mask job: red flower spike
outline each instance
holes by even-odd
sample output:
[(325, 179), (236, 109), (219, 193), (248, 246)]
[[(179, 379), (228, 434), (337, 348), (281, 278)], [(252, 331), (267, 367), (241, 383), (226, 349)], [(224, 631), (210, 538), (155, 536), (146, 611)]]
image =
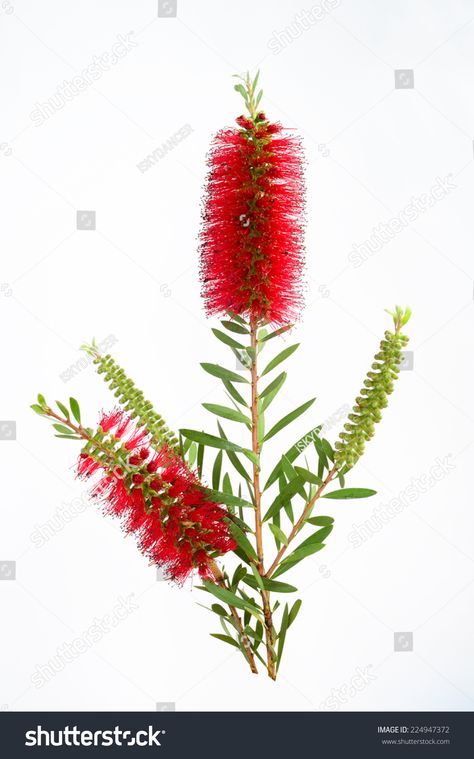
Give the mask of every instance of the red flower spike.
[(267, 122), (263, 113), (258, 115), (256, 124), (243, 116), (236, 119), (242, 129), (221, 130), (214, 139), (209, 158), (210, 170), (201, 239), (201, 268), (202, 291), (208, 315), (232, 313), (281, 325), (292, 322), (298, 315), (302, 305), (303, 237), (303, 180), (301, 144), (297, 138), (285, 134), (281, 126)]
[(127, 459), (123, 468), (127, 473), (127, 465), (137, 467), (131, 478), (132, 484), (125, 478), (121, 468), (115, 467), (112, 473), (105, 466), (103, 456), (97, 462), (90, 453), (83, 453), (79, 458), (77, 471), (79, 477), (86, 478), (99, 469), (105, 472), (93, 488), (92, 495), (103, 501), (105, 513), (121, 518), (124, 532), (136, 535), (140, 550), (154, 563), (163, 567), (168, 577), (181, 585), (196, 570), (207, 579), (214, 579), (209, 568), (210, 555), (223, 554), (237, 547), (229, 531), (225, 518), (228, 512), (219, 505), (206, 499), (206, 491), (196, 476), (173, 450), (165, 446), (154, 453), (147, 465), (146, 460), (150, 454), (148, 448), (137, 449), (148, 436), (146, 430), (133, 428), (131, 420), (122, 412), (114, 412), (101, 418), (101, 427), (123, 443), (119, 454)]

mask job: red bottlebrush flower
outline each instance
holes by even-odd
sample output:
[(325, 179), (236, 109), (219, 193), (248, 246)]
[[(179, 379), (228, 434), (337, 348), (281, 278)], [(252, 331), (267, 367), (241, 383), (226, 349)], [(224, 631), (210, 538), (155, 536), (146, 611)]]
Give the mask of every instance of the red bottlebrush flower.
[[(237, 547), (226, 522), (227, 511), (219, 505), (207, 499), (207, 493), (198, 478), (176, 452), (166, 446), (155, 452), (147, 464), (150, 451), (142, 445), (147, 436), (146, 430), (135, 430), (131, 421), (123, 412), (114, 412), (101, 420), (113, 438), (121, 440), (120, 457), (126, 461), (122, 467), (107, 466), (106, 441), (96, 460), (91, 452), (80, 454), (77, 471), (79, 476), (85, 478), (100, 469), (105, 473), (92, 489), (92, 495), (103, 501), (105, 512), (121, 518), (124, 531), (128, 534), (135, 534), (140, 549), (151, 561), (163, 567), (168, 577), (180, 584), (196, 570), (205, 578), (212, 579), (212, 573), (209, 567), (210, 556), (227, 553)], [(130, 480), (126, 477), (127, 465), (137, 467)], [(137, 446), (142, 446), (137, 454)]]
[(243, 129), (221, 130), (214, 139), (209, 158), (210, 170), (201, 239), (201, 266), (202, 291), (208, 315), (232, 312), (239, 315), (285, 325), (297, 317), (302, 304), (303, 236), (303, 180), (301, 144), (297, 138), (285, 134), (281, 125), (268, 123), (262, 113), (255, 122), (243, 116), (236, 120)]

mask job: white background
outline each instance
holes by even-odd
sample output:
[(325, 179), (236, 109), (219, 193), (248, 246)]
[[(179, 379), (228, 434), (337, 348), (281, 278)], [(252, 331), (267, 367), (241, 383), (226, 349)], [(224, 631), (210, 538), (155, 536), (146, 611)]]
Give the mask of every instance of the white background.
[[(0, 162), (2, 198), (0, 300), (3, 367), (0, 419), (17, 422), (17, 440), (0, 440), (1, 468), (0, 561), (16, 561), (16, 581), (1, 581), (0, 703), (4, 709), (155, 710), (155, 702), (176, 702), (176, 710), (328, 709), (331, 695), (339, 709), (473, 709), (474, 698), (473, 616), (474, 564), (472, 495), (472, 250), (474, 1), (346, 0), (275, 54), (268, 46), (275, 32), (285, 31), (303, 5), (282, 0), (228, 2), (179, 0), (177, 18), (158, 18), (155, 0), (84, 2), (14, 0), (0, 10), (2, 112)], [(279, 416), (315, 394), (319, 398), (310, 413), (274, 440), (273, 456), (354, 398), (389, 319), (383, 310), (397, 302), (413, 307), (410, 349), (414, 350), (414, 371), (404, 371), (380, 428), (348, 484), (377, 488), (377, 497), (358, 502), (324, 502), (324, 511), (337, 519), (325, 550), (304, 562), (291, 575), (304, 602), (298, 620), (289, 632), (279, 682), (248, 674), (240, 655), (207, 635), (218, 631), (213, 616), (195, 604), (204, 594), (158, 582), (133, 543), (91, 505), (38, 549), (33, 542), (34, 531), (54, 518), (62, 503), (69, 514), (85, 488), (72, 477), (77, 444), (55, 439), (47, 425), (28, 410), (39, 390), (50, 400), (78, 396), (90, 425), (111, 402), (107, 389), (89, 366), (66, 383), (59, 376), (80, 360), (79, 344), (115, 334), (114, 355), (145, 390), (173, 428), (214, 426), (200, 402), (224, 400), (218, 384), (200, 370), (199, 361), (225, 361), (227, 352), (213, 338), (199, 298), (197, 244), (206, 151), (212, 134), (242, 112), (230, 75), (261, 67), (265, 111), (303, 135), (307, 160), (307, 307), (294, 337), (301, 342), (280, 400)], [(449, 174), (457, 187), (358, 268), (347, 259), (354, 244), (364, 243), (376, 225), (396, 217), (406, 205)], [(34, 109), (132, 30), (137, 46), (39, 127), (30, 118)], [(133, 592), (136, 610), (38, 689), (31, 680), (35, 671)], [(352, 531), (407, 488), (448, 456), (452, 467), (441, 479), (356, 549), (349, 540)], [(136, 165), (187, 123), (193, 133), (146, 173)], [(77, 209), (97, 211), (96, 231), (76, 231)], [(415, 89), (394, 89), (394, 69), (414, 69)], [(413, 632), (414, 652), (394, 652), (394, 632)], [(359, 671), (371, 673), (365, 685), (356, 677)], [(327, 433), (334, 441), (339, 424)]]

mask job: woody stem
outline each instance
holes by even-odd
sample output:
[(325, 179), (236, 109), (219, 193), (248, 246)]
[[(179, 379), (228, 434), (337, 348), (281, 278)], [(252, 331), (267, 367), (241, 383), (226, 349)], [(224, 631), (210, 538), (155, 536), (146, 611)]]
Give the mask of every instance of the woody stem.
[[(258, 385), (257, 352), (257, 320), (251, 316), (250, 323), (250, 330), (252, 357), (251, 372), (251, 411), (252, 451), (259, 457), (260, 452), (259, 437)], [(262, 531), (261, 498), (259, 466), (255, 461), (253, 467), (253, 481), (255, 504), (255, 530), (257, 554), (258, 559), (257, 568), (261, 576), (265, 575)], [(269, 592), (265, 590), (260, 591), (263, 605), (267, 658), (267, 667), (268, 675), (271, 679), (276, 680), (273, 626)]]
[(306, 505), (300, 517), (293, 527), (288, 537), (286, 545), (282, 545), (273, 562), (267, 572), (265, 577), (270, 578), (278, 566), (288, 547), (303, 525), (307, 517), (310, 513), (315, 503), (322, 494), (327, 485), (331, 482), (337, 472), (336, 467), (333, 467), (310, 501)]
[[(246, 633), (245, 633), (242, 621), (235, 607), (229, 604), (229, 608), (231, 612), (234, 622), (239, 634), (242, 645), (252, 673), (258, 674), (258, 670), (256, 666), (255, 660), (250, 641)], [(216, 584), (227, 590), (229, 589), (224, 576), (216, 563), (213, 559), (209, 559), (208, 564), (215, 579)]]

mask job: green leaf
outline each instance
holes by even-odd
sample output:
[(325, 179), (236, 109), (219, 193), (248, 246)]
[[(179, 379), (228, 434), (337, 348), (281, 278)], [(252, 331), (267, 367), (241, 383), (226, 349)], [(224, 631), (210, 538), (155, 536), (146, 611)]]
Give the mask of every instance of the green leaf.
[(69, 435), (63, 434), (56, 434), (55, 437), (57, 438), (73, 440), (79, 440), (83, 439), (81, 437), (74, 434)]
[(286, 486), (276, 497), (264, 516), (263, 521), (266, 521), (282, 508), (285, 502), (292, 499), (298, 492), (301, 486), (301, 480), (299, 476), (288, 482)]
[(262, 373), (261, 376), (263, 376), (271, 371), (282, 362), (295, 352), (299, 345), (300, 344), (295, 344), (288, 347), (271, 360)]
[(188, 463), (190, 467), (193, 467), (195, 463), (197, 455), (197, 446), (195, 442), (189, 441), (190, 444), (188, 452)]
[(224, 634), (218, 633), (212, 633), (211, 636), (229, 644), (239, 649), (240, 647), (238, 643), (230, 636)]
[(228, 613), (224, 607), (223, 607), (219, 604), (212, 604), (211, 608), (214, 612), (220, 616), (228, 616)]
[(364, 488), (347, 488), (334, 491), (327, 493), (322, 496), (323, 498), (338, 499), (350, 499), (363, 498), (370, 497), (376, 494), (375, 490)]
[(325, 539), (329, 536), (333, 529), (333, 524), (322, 527), (306, 539), (299, 545), (297, 550), (316, 543), (323, 543)]
[(281, 563), (272, 576), (274, 578), (282, 574), (287, 571), (306, 557), (317, 552), (322, 549), (325, 545), (324, 543), (313, 543), (297, 549), (285, 559)]
[(47, 405), (45, 398), (43, 395), (39, 393), (37, 396), (38, 404), (43, 407), (46, 407)]
[(288, 623), (288, 627), (290, 627), (293, 622), (294, 622), (303, 602), (299, 599), (297, 600), (296, 600), (291, 609), (289, 613)]
[(208, 373), (212, 375), (221, 379), (228, 380), (233, 382), (237, 382), (249, 384), (248, 380), (246, 378), (239, 374), (216, 364), (205, 363), (201, 363), (201, 367)]
[[(253, 577), (249, 576), (246, 576), (250, 582), (247, 583), (256, 589), (264, 590), (264, 582), (257, 568), (254, 564), (250, 564), (253, 573)], [(247, 581), (245, 577), (243, 581)]]
[(219, 490), (222, 465), (223, 456), (223, 452), (224, 451), (220, 450), (217, 455), (214, 464), (212, 472), (212, 487), (215, 492)]
[(232, 332), (239, 334), (243, 334), (245, 335), (250, 333), (246, 328), (241, 325), (231, 321), (224, 320), (220, 322), (226, 329)]
[(46, 413), (42, 407), (40, 405), (36, 404), (32, 404), (30, 407), (34, 412), (40, 415), (46, 415)]
[(300, 406), (296, 409), (288, 414), (275, 424), (266, 435), (264, 439), (265, 443), (267, 441), (276, 434), (306, 411), (314, 402), (317, 399), (313, 398)]
[(183, 436), (195, 442), (212, 447), (228, 451), (239, 452), (243, 453), (246, 449), (242, 449), (239, 445), (211, 434), (195, 430), (185, 429), (180, 429)]
[(333, 524), (334, 520), (331, 516), (318, 516), (316, 517), (312, 517), (305, 520), (305, 523), (308, 523), (314, 526), (321, 526), (325, 527)]
[(203, 407), (210, 412), (216, 415), (220, 416), (229, 420), (238, 422), (246, 424), (247, 426), (251, 425), (251, 420), (241, 412), (235, 409), (216, 404), (202, 403)]
[[(230, 461), (236, 470), (246, 481), (250, 483), (252, 481), (251, 478), (238, 458), (235, 452), (231, 450), (225, 449), (228, 457)], [(227, 438), (222, 427), (219, 422), (217, 424), (220, 435), (223, 440), (227, 441)]]
[(287, 373), (283, 372), (265, 388), (259, 396), (260, 402), (260, 407), (261, 413), (265, 411), (271, 403), (285, 382), (287, 377)]
[(232, 384), (229, 380), (223, 380), (223, 383), (227, 391), (232, 398), (238, 403), (248, 408), (248, 404)]
[(242, 84), (237, 84), (235, 85), (234, 86), (234, 90), (240, 94), (244, 99), (247, 104), (247, 92)]
[(70, 416), (69, 411), (66, 406), (59, 401), (55, 400), (56, 404), (67, 420), (68, 418), (69, 420)]
[(270, 592), (281, 592), (283, 593), (296, 592), (297, 588), (291, 585), (263, 577), (259, 575), (261, 582), (259, 584), (256, 578), (257, 577), (247, 574), (243, 579), (246, 584), (255, 589), (262, 587)]
[(288, 628), (289, 620), (288, 604), (286, 604), (284, 610), (282, 617), (281, 629), (278, 636), (278, 644), (276, 666), (277, 671), (278, 671), (281, 660), (282, 655), (285, 641), (287, 628)]
[(259, 342), (266, 342), (269, 340), (281, 335), (291, 329), (291, 328), (295, 325), (291, 324), (284, 327), (282, 327), (260, 339)]
[(198, 445), (197, 456), (197, 466), (199, 477), (202, 477), (203, 462), (205, 449), (204, 445), (201, 441)]
[(217, 329), (213, 328), (212, 331), (215, 336), (222, 342), (232, 348), (244, 350), (244, 346), (240, 343), (221, 331)]
[(81, 419), (80, 408), (78, 403), (77, 400), (71, 397), (69, 400), (71, 410), (74, 417), (79, 424), (81, 424)]
[(269, 526), (270, 530), (280, 543), (286, 545), (288, 544), (288, 540), (285, 534), (276, 524), (270, 522)]
[(236, 569), (234, 573), (232, 578), (231, 585), (232, 589), (235, 590), (242, 579), (247, 573), (246, 569), (243, 565), (239, 565)]
[(233, 507), (250, 508), (254, 509), (253, 504), (246, 500), (240, 497), (226, 492), (213, 489), (208, 489), (207, 492), (210, 499), (218, 503)]
[(245, 534), (231, 519), (226, 519), (230, 531), (235, 540), (239, 547), (243, 550), (245, 554), (249, 559), (253, 559), (254, 561), (258, 561), (258, 557), (256, 552), (254, 548)]
[(239, 597), (230, 591), (217, 585), (214, 583), (204, 580), (202, 589), (206, 590), (220, 600), (223, 601), (229, 605), (238, 608), (249, 611), (252, 614), (259, 617), (259, 609), (247, 600)]
[(323, 484), (323, 480), (318, 476), (304, 468), (303, 467), (295, 466), (295, 470), (305, 481), (319, 486)]
[(61, 424), (56, 423), (52, 425), (54, 429), (68, 437), (74, 434), (74, 432), (69, 428)]
[[(295, 461), (310, 443), (314, 441), (314, 437), (321, 428), (320, 427), (310, 429), (308, 433), (299, 438), (296, 442), (285, 454), (286, 458), (291, 462)], [(277, 481), (281, 471), (281, 458), (273, 470), (264, 486), (264, 490), (266, 490), (276, 481)]]

